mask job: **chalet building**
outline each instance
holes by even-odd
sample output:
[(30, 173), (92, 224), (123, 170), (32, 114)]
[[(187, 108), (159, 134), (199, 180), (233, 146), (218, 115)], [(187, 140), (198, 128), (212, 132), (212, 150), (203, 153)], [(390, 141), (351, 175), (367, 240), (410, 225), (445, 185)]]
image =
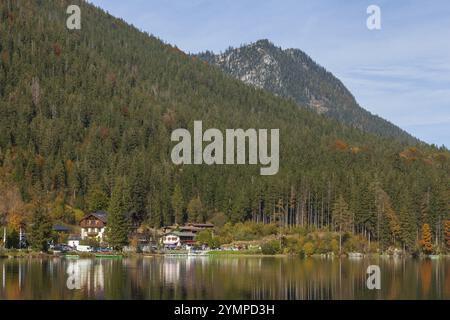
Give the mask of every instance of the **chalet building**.
[(172, 231), (165, 234), (164, 235), (161, 240), (164, 247), (169, 248), (175, 248), (184, 245), (194, 244), (195, 242), (195, 238), (196, 234), (191, 232)]
[(105, 235), (105, 230), (107, 223), (107, 213), (103, 211), (98, 211), (100, 212), (91, 213), (82, 218), (79, 223), (81, 230), (81, 239), (83, 240), (90, 239), (94, 239), (103, 242)]

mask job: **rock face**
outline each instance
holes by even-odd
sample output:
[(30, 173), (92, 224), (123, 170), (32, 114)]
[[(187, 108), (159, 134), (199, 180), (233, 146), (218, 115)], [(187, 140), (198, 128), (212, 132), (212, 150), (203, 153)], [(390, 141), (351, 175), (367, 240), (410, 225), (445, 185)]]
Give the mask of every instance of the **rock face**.
[(416, 139), (398, 127), (360, 107), (351, 93), (335, 76), (313, 61), (310, 57), (300, 50), (296, 49), (280, 49), (267, 40), (260, 40), (254, 43), (237, 48), (230, 48), (223, 53), (217, 54), (208, 51), (197, 55), (198, 58), (218, 67), (226, 73), (252, 86), (266, 90), (280, 96), (293, 99), (299, 106), (312, 109), (319, 113), (335, 119), (344, 124), (384, 137), (395, 138), (406, 143), (417, 143)]

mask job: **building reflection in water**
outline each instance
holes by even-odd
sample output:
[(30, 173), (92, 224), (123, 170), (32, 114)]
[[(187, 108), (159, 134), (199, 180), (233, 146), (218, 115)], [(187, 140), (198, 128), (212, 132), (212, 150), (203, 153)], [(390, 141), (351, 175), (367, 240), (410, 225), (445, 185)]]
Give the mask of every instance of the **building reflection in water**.
[(66, 283), (68, 290), (78, 290), (82, 289), (88, 293), (95, 292), (102, 292), (104, 289), (104, 270), (101, 261), (99, 261), (88, 259), (82, 259), (78, 260), (72, 260), (68, 261), (67, 268), (66, 272), (68, 276)]
[(2, 267), (2, 287), (3, 291), (5, 289), (6, 281), (6, 275), (5, 264), (3, 264)]
[(173, 285), (177, 284), (180, 278), (181, 264), (181, 258), (175, 257), (167, 257), (163, 259), (162, 271), (162, 275), (163, 281), (165, 285)]

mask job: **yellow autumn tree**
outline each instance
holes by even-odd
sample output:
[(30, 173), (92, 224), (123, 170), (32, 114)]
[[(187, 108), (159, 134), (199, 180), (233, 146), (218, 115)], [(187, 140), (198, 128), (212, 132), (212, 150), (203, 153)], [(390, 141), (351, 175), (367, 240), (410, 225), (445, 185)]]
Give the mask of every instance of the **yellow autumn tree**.
[(420, 242), (420, 244), (424, 253), (426, 254), (430, 254), (433, 252), (432, 237), (431, 229), (429, 225), (429, 224), (424, 223), (422, 227), (422, 238)]

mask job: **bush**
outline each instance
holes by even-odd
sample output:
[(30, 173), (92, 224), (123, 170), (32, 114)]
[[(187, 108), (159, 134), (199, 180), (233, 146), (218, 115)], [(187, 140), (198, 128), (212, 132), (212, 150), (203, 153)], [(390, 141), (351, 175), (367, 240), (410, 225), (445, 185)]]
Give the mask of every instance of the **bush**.
[(332, 239), (330, 243), (330, 248), (333, 253), (338, 254), (339, 252), (339, 241), (336, 239)]
[(314, 246), (312, 242), (307, 242), (303, 247), (303, 251), (306, 256), (310, 256), (310, 255), (314, 254), (315, 250)]
[(219, 228), (218, 233), (220, 236), (229, 238), (235, 241), (247, 241), (259, 239), (270, 235), (274, 235), (278, 234), (278, 227), (274, 224), (265, 224), (248, 221), (243, 223), (241, 222), (235, 224), (227, 223), (221, 228)]
[(274, 240), (269, 242), (264, 243), (261, 247), (261, 250), (264, 255), (273, 255), (281, 252), (280, 244), (278, 241)]

